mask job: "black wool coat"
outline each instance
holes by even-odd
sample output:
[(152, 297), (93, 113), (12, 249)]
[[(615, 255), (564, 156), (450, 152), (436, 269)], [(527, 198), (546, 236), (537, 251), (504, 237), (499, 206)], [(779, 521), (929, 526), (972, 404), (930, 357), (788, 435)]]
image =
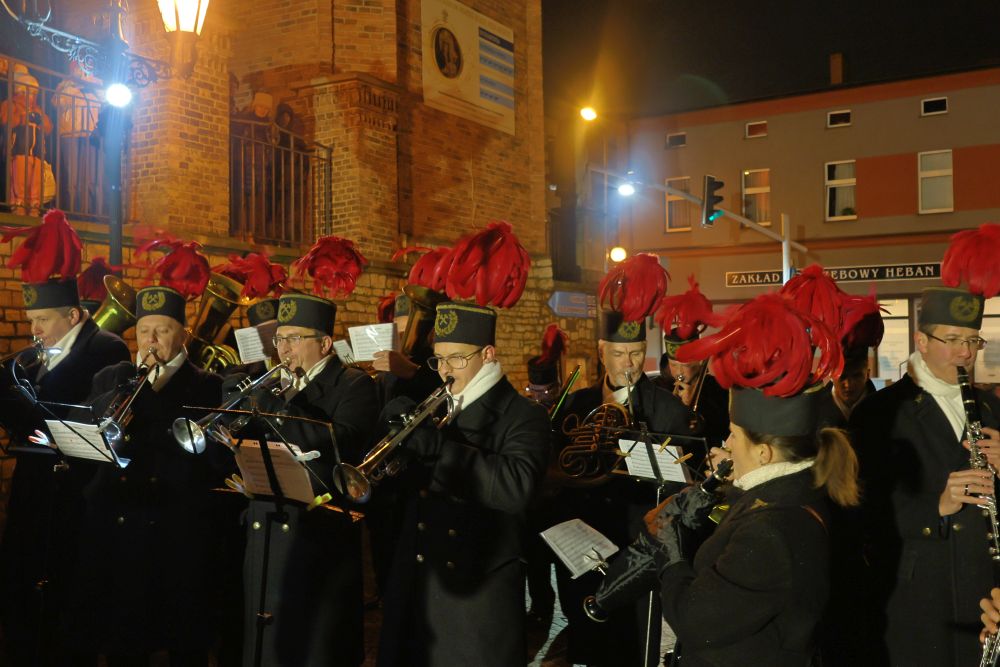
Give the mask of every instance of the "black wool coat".
[[(243, 665), (254, 665), (258, 628), (256, 619), (267, 558), (264, 611), (273, 615), (273, 621), (263, 629), (261, 665), (297, 667), (345, 667), (358, 665), (363, 659), (363, 614), (360, 528), (346, 513), (323, 507), (308, 511), (293, 502), (279, 506), (270, 500), (252, 499), (247, 514), (247, 543), (243, 569), (245, 606)], [(333, 356), (319, 374), (300, 392), (289, 397), (275, 397), (265, 390), (258, 395), (258, 406), (263, 411), (311, 418), (332, 423), (341, 460), (355, 465), (366, 450), (379, 413), (374, 383), (366, 373), (346, 366)], [(305, 451), (319, 451), (322, 456), (307, 463), (318, 479), (312, 481), (315, 493), (333, 490), (334, 450), (327, 427), (283, 418), (278, 428), (283, 438)], [(275, 441), (276, 437), (257, 423), (248, 436)], [(335, 502), (344, 507), (349, 506), (333, 491)], [(268, 531), (270, 535), (269, 553), (264, 549)]]
[[(81, 489), (91, 468), (85, 463), (72, 463), (68, 469), (55, 473), (53, 467), (58, 461), (52, 450), (30, 444), (22, 438), (36, 428), (45, 431), (44, 418), (53, 418), (42, 410), (21, 402), (9, 404), (0, 401), (0, 410), (18, 413), (24, 432), (13, 439), (18, 448), (8, 503), (6, 526), (0, 552), (2, 616), (5, 633), (15, 658), (29, 664), (45, 664), (43, 657), (58, 649), (54, 618), (62, 604), (61, 598), (66, 592), (72, 564), (76, 561), (77, 537), (82, 505)], [(129, 349), (117, 335), (100, 330), (89, 318), (84, 323), (68, 355), (50, 372), (41, 373), (40, 365), (31, 369), (28, 376), (40, 401), (81, 404), (90, 393), (92, 379), (103, 368), (129, 359)], [(53, 406), (51, 410), (61, 418), (66, 418), (66, 409)], [(24, 646), (31, 637), (31, 647)]]
[(378, 666), (435, 667), (467, 665), (507, 667), (525, 662), (523, 553), (524, 549), (525, 511), (543, 477), (549, 460), (550, 434), (546, 412), (541, 406), (518, 394), (505, 377), (473, 403), (462, 409), (454, 420), (440, 432), (439, 452), (411, 462), (400, 487), (404, 518), (388, 585), (378, 659)]
[[(211, 490), (221, 486), (231, 455), (212, 446), (202, 455), (189, 454), (178, 445), (169, 429), (176, 417), (201, 418), (205, 413), (187, 410), (182, 406), (216, 407), (219, 403), (221, 379), (186, 361), (158, 392), (146, 384), (132, 404), (132, 418), (125, 430), (125, 441), (117, 453), (131, 461), (123, 470), (109, 464), (95, 463), (96, 471), (84, 491), (86, 511), (75, 600), (78, 647), (111, 653), (140, 654), (163, 649), (183, 651), (205, 650), (214, 639), (218, 623), (213, 611), (220, 566), (216, 559), (217, 513), (211, 509), (221, 498)], [(117, 394), (120, 380), (136, 372), (128, 362), (107, 368), (96, 376), (89, 401), (101, 415)]]
[[(969, 468), (969, 457), (937, 402), (908, 376), (867, 398), (853, 412), (850, 427), (860, 462), (865, 494), (861, 513), (868, 560), (871, 564), (871, 615), (878, 630), (868, 653), (888, 654), (890, 665), (975, 665), (980, 657), (978, 600), (987, 595), (994, 582), (994, 570), (988, 551), (986, 523), (979, 508), (970, 504), (948, 518), (939, 516), (938, 503), (949, 473)], [(976, 390), (983, 426), (997, 428), (1000, 406), (992, 395)]]
[(813, 473), (808, 469), (761, 483), (739, 496), (715, 532), (699, 548), (693, 562), (681, 561), (661, 571), (661, 596), (663, 616), (677, 635), (682, 656), (681, 664), (702, 667), (765, 665), (772, 667), (802, 667), (809, 664), (815, 650), (815, 630), (829, 595), (829, 569), (828, 506), (823, 489), (813, 489)]

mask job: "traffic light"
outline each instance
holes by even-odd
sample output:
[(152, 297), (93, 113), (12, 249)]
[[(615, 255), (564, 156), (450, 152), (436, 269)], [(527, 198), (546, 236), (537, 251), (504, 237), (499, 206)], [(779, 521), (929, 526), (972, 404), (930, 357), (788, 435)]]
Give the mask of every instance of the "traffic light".
[(715, 220), (722, 216), (723, 212), (716, 208), (723, 200), (723, 196), (715, 193), (724, 186), (723, 182), (710, 175), (705, 175), (704, 180), (704, 194), (701, 218), (701, 226), (706, 228), (714, 225)]

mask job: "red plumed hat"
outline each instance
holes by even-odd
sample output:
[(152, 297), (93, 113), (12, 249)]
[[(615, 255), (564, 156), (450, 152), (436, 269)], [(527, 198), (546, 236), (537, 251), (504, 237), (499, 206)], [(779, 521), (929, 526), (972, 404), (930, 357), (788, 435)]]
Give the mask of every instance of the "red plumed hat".
[(286, 269), (280, 264), (271, 262), (266, 253), (249, 253), (245, 256), (230, 255), (229, 262), (213, 269), (234, 279), (243, 284), (241, 296), (254, 299), (267, 297), (272, 294), (276, 297), (280, 297), (288, 277)]
[(87, 268), (79, 275), (77, 281), (80, 300), (95, 301), (103, 301), (107, 294), (107, 290), (104, 283), (104, 277), (113, 273), (112, 267), (108, 265), (104, 257), (95, 257)]
[(408, 278), (408, 284), (417, 285), (438, 292), (444, 292), (447, 276), (452, 263), (453, 255), (453, 249), (443, 246), (433, 249), (422, 246), (411, 246), (400, 250), (393, 254), (392, 260), (397, 261), (407, 254), (417, 252), (422, 253), (411, 269)]
[(665, 335), (670, 334), (676, 329), (676, 337), (682, 340), (689, 340), (710, 326), (720, 326), (724, 319), (724, 315), (714, 313), (711, 301), (700, 292), (698, 284), (693, 274), (688, 277), (690, 288), (682, 294), (663, 298), (655, 317)]
[(1, 241), (6, 242), (20, 236), (26, 237), (7, 262), (8, 269), (20, 267), (22, 283), (43, 283), (52, 278), (64, 279), (75, 278), (80, 271), (81, 265), (82, 244), (78, 235), (69, 224), (63, 212), (57, 209), (51, 209), (43, 217), (41, 225), (35, 227), (19, 228), (4, 227), (0, 229), (3, 234)]
[[(710, 358), (712, 371), (723, 388), (737, 387), (762, 389), (765, 396), (784, 397), (795, 395), (826, 378), (839, 375), (844, 364), (838, 337), (822, 322), (808, 313), (797, 310), (789, 299), (777, 294), (765, 294), (734, 310), (719, 332), (680, 347), (676, 358), (683, 363)], [(815, 348), (819, 350), (820, 358), (814, 371), (813, 364)]]
[(356, 282), (368, 262), (353, 241), (332, 235), (319, 238), (304, 256), (292, 263), (292, 267), (297, 277), (302, 277), (307, 273), (313, 280), (313, 292), (324, 297), (328, 291), (333, 296), (341, 295), (346, 296), (352, 293), (356, 286)]
[(961, 231), (952, 236), (941, 265), (942, 282), (945, 286), (955, 288), (965, 284), (970, 292), (988, 299), (1000, 293), (1000, 223), (986, 223), (975, 229)]
[(825, 273), (820, 265), (812, 264), (793, 277), (779, 289), (778, 293), (790, 299), (796, 308), (810, 314), (822, 322), (839, 337), (845, 334), (843, 314), (844, 301), (847, 296), (830, 276)]
[(513, 307), (521, 296), (526, 285), (531, 262), (529, 255), (512, 230), (512, 226), (507, 221), (493, 221), (483, 230), (460, 239), (454, 248), (445, 284), (446, 293), (450, 299), (465, 299), (474, 298), (480, 306), (492, 305), (503, 308)]
[(155, 250), (168, 249), (165, 255), (148, 267), (147, 278), (155, 281), (158, 285), (171, 288), (180, 294), (186, 300), (201, 296), (207, 285), (211, 271), (208, 260), (199, 252), (202, 246), (196, 242), (186, 242), (168, 237), (150, 241), (137, 248), (136, 255), (143, 255)]
[(842, 346), (846, 351), (859, 348), (878, 347), (884, 335), (884, 325), (881, 314), (885, 309), (880, 306), (874, 293), (866, 296), (846, 295), (843, 306), (844, 333), (841, 337)]
[(599, 298), (602, 305), (612, 311), (619, 312), (625, 321), (630, 322), (641, 320), (655, 311), (659, 305), (667, 289), (670, 276), (660, 263), (657, 254), (639, 253), (628, 258), (610, 270), (604, 277), (599, 286)]
[(377, 305), (377, 318), (380, 323), (388, 323), (393, 321), (395, 308), (396, 296), (393, 292), (382, 297), (381, 297)]

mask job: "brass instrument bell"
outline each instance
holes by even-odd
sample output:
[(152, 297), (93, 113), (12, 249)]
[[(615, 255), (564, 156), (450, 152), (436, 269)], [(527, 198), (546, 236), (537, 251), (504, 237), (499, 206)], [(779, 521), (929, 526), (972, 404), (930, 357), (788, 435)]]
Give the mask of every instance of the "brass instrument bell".
[(95, 324), (103, 330), (120, 335), (136, 324), (136, 317), (134, 312), (136, 299), (136, 291), (119, 277), (115, 275), (107, 275), (102, 279), (108, 294), (92, 317)]

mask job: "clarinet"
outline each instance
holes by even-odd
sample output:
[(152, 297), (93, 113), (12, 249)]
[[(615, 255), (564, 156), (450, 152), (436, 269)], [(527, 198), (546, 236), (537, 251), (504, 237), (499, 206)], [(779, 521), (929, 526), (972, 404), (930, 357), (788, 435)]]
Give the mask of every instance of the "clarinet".
[[(981, 420), (972, 385), (968, 373), (961, 364), (957, 368), (958, 382), (960, 386), (963, 404), (967, 419), (965, 436), (970, 446), (970, 468), (980, 470), (992, 469), (977, 443), (983, 439)], [(988, 538), (991, 542), (989, 549), (990, 556), (995, 561), (1000, 560), (1000, 545), (998, 541), (1000, 534), (997, 517), (997, 508), (995, 494), (986, 494), (979, 496), (987, 501), (982, 512), (989, 522), (989, 531)], [(1000, 635), (993, 633), (988, 635), (983, 642), (980, 667), (994, 667), (1000, 654)]]

